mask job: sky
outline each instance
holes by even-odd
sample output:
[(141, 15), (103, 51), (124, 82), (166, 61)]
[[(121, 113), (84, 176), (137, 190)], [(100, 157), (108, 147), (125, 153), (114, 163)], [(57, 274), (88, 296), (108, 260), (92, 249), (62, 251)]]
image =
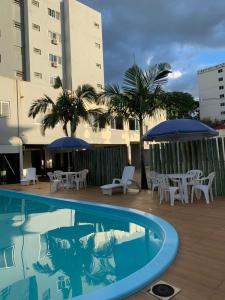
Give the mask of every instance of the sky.
[(147, 69), (149, 65), (164, 62), (171, 64), (173, 73), (171, 74), (167, 84), (164, 89), (168, 91), (179, 91), (188, 92), (198, 99), (197, 74), (197, 70), (210, 66), (225, 62), (225, 0), (114, 0), (79, 0), (83, 3), (97, 10), (102, 13), (103, 29), (104, 63), (105, 73), (105, 84), (117, 83), (121, 85), (124, 73), (134, 62), (142, 68)]

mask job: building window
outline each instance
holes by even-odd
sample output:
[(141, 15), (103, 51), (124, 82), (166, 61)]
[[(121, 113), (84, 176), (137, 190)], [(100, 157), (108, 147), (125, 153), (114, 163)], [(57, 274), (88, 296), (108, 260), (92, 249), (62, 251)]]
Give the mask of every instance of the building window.
[(224, 98), (224, 94), (220, 94), (220, 99), (223, 98)]
[(139, 124), (137, 120), (138, 119), (132, 119), (134, 118), (130, 119), (129, 120), (129, 130), (139, 130)]
[(57, 288), (58, 290), (62, 290), (66, 288), (70, 288), (71, 284), (70, 283), (70, 279), (64, 276), (60, 276), (59, 278), (58, 276)]
[(32, 0), (32, 4), (37, 7), (39, 7), (39, 1), (36, 0)]
[(225, 106), (225, 102), (221, 102), (223, 103), (220, 103), (220, 106)]
[(122, 130), (124, 129), (123, 124), (123, 119), (121, 117), (117, 117), (112, 120), (111, 121), (111, 128), (113, 129)]
[(60, 20), (60, 12), (54, 10), (50, 8), (48, 8), (48, 15), (59, 20)]
[(96, 67), (100, 69), (101, 69), (101, 64), (100, 63), (96, 63)]
[(33, 50), (33, 52), (39, 55), (41, 55), (41, 49), (37, 48), (34, 47)]
[(223, 69), (218, 69), (218, 73), (222, 73), (223, 71)]
[(54, 86), (56, 81), (56, 77), (50, 77), (50, 85), (53, 86)]
[(21, 5), (21, 1), (19, 0), (14, 0), (14, 2), (13, 0), (14, 4)]
[[(10, 115), (10, 103), (7, 101), (0, 101), (0, 117), (9, 117)], [(0, 255), (1, 257), (1, 253)]]
[(48, 32), (49, 39), (50, 39), (52, 44), (57, 45), (59, 43), (61, 43), (61, 34), (51, 31)]
[(14, 21), (14, 27), (17, 29), (21, 30), (21, 23), (17, 21)]
[(49, 54), (49, 60), (51, 63), (52, 67), (57, 67), (59, 63), (61, 66), (62, 62), (62, 58), (58, 56), (51, 54)]
[(33, 29), (37, 31), (40, 31), (40, 26), (36, 24), (33, 23), (32, 26)]
[(95, 22), (94, 21), (94, 26), (99, 29), (100, 27), (99, 23)]
[(34, 72), (34, 77), (38, 79), (42, 79), (42, 73), (36, 72)]
[(219, 77), (218, 80), (219, 81), (223, 81), (223, 77)]
[(221, 111), (221, 115), (225, 115), (225, 111)]
[(9, 268), (15, 265), (14, 256), (14, 245), (6, 248), (0, 249), (0, 269)]
[(219, 86), (219, 90), (220, 90), (224, 89), (224, 86)]
[(95, 47), (99, 49), (100, 49), (101, 45), (99, 43), (95, 42)]
[(18, 70), (16, 72), (16, 76), (17, 78), (22, 80), (23, 76), (23, 72)]
[(42, 295), (42, 300), (50, 300), (51, 299), (50, 292), (50, 288), (47, 289), (47, 291), (46, 289)]
[(97, 84), (97, 88), (102, 89), (103, 89), (103, 85), (101, 84)]

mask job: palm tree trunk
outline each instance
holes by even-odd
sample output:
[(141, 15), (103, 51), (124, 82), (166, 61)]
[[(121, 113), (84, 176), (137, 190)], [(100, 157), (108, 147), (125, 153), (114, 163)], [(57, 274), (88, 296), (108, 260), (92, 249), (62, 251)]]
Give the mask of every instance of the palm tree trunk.
[(140, 118), (139, 122), (140, 130), (139, 128), (140, 132), (140, 154), (141, 170), (141, 188), (144, 189), (148, 189), (146, 174), (145, 168), (144, 157), (144, 141), (142, 141), (143, 131), (143, 122), (142, 118)]

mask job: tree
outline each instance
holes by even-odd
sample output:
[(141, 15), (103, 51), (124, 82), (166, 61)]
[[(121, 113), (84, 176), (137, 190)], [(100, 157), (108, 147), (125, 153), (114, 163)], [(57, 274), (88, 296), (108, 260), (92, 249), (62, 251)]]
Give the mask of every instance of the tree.
[[(91, 104), (96, 103), (97, 98), (97, 94), (95, 90), (91, 85), (87, 84), (81, 85), (83, 86), (78, 86), (76, 90), (71, 92), (71, 91), (64, 89), (61, 81), (59, 77), (58, 77), (54, 86), (54, 88), (61, 89), (59, 96), (55, 102), (49, 96), (45, 95), (41, 98), (34, 101), (31, 106), (29, 111), (28, 116), (34, 118), (39, 114), (44, 114), (41, 124), (41, 131), (43, 135), (44, 135), (47, 128), (54, 128), (57, 124), (61, 123), (64, 132), (66, 136), (69, 136), (69, 132), (71, 136), (75, 136), (76, 131), (77, 127), (82, 120), (89, 123), (91, 126), (93, 123), (93, 118), (96, 118), (101, 112), (100, 108), (92, 109), (88, 107)], [(46, 113), (47, 109), (51, 109), (49, 113)], [(70, 132), (68, 129), (68, 124), (70, 128)]]
[(167, 82), (167, 76), (170, 72), (170, 65), (166, 63), (161, 63), (151, 66), (148, 70), (143, 70), (135, 64), (126, 71), (124, 75), (122, 90), (120, 88), (118, 84), (110, 85), (106, 86), (103, 93), (100, 95), (99, 102), (105, 104), (107, 108), (106, 112), (101, 115), (98, 120), (102, 125), (104, 122), (109, 124), (112, 119), (119, 117), (127, 122), (131, 118), (135, 118), (139, 124), (140, 147), (141, 169), (141, 187), (146, 190), (147, 186), (147, 183), (144, 162), (144, 142), (142, 141), (143, 131), (143, 122), (146, 117), (151, 117), (156, 114), (160, 104), (158, 97), (161, 92), (161, 86)]
[(180, 118), (198, 118), (199, 116), (198, 110), (199, 106), (199, 102), (194, 100), (193, 96), (191, 94), (182, 92), (178, 92), (174, 91), (175, 92), (166, 92), (162, 93), (160, 97), (161, 101), (162, 108), (166, 109), (167, 115), (167, 119)]

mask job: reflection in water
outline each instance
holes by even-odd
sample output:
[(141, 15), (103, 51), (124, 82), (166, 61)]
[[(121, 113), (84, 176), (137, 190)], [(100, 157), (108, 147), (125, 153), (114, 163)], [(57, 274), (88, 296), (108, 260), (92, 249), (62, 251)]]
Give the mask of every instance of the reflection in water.
[(14, 199), (0, 196), (1, 200), (0, 213), (0, 300), (25, 300), (30, 299), (35, 300), (66, 299), (93, 291), (94, 289), (103, 287), (124, 278), (142, 267), (156, 255), (161, 246), (162, 241), (156, 231), (148, 229), (136, 224), (127, 222), (113, 216), (106, 216), (100, 215), (96, 212), (88, 213), (79, 210), (67, 209), (37, 202), (20, 199)]

